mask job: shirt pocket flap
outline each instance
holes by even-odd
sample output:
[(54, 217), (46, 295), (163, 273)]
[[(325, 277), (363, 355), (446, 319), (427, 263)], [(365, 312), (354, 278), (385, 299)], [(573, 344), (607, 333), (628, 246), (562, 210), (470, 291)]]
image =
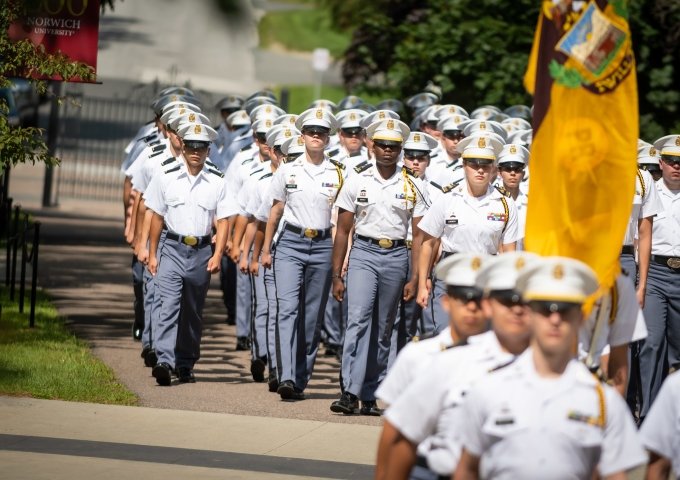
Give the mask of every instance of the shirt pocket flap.
[(167, 198), (166, 202), (168, 206), (174, 207), (185, 203), (185, 201), (183, 197), (170, 197), (172, 198)]

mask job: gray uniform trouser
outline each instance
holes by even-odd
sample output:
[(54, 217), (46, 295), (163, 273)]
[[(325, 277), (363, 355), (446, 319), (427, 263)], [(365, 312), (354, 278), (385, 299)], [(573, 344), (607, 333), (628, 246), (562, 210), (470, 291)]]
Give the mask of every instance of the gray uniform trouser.
[(277, 368), (277, 354), (276, 356), (277, 346), (276, 332), (277, 320), (276, 315), (277, 309), (276, 289), (273, 270), (271, 269), (264, 269), (263, 277), (264, 281), (268, 310), (267, 316), (266, 335), (267, 350), (270, 372)]
[(263, 358), (268, 356), (267, 339), (267, 331), (269, 307), (266, 291), (264, 276), (264, 270), (260, 264), (258, 276), (251, 275), (252, 282), (253, 300), (252, 298), (254, 316), (252, 324), (252, 330), (251, 334), (252, 342), (252, 346), (251, 351), (253, 360), (257, 358)]
[(342, 367), (342, 375), (344, 390), (357, 396), (364, 401), (372, 401), (376, 399), (375, 392), (387, 372), (392, 334), (392, 330), (395, 326), (397, 309), (406, 279), (408, 264), (408, 255), (406, 246), (385, 249), (357, 238), (353, 244), (349, 258), (346, 291), (348, 303), (348, 320), (343, 348)]
[[(158, 317), (159, 312), (160, 300), (155, 298), (155, 279), (150, 273), (147, 268), (144, 268), (144, 320), (144, 329), (142, 337), (142, 344), (143, 348), (153, 348), (153, 327)], [(159, 252), (165, 239), (166, 231), (162, 231), (159, 241), (158, 250)]]
[(331, 237), (311, 239), (284, 229), (276, 247), (273, 266), (276, 289), (277, 307), (277, 360), (279, 381), (293, 381), (296, 388), (303, 390), (311, 377), (318, 349), (321, 328), (331, 282), (331, 264), (332, 242)]
[(634, 285), (637, 286), (637, 265), (635, 261), (634, 255), (630, 254), (620, 254), (620, 262), (623, 273), (630, 278)]
[(200, 343), (202, 331), (202, 312), (210, 281), (210, 274), (207, 270), (208, 259), (213, 255), (210, 243), (197, 247), (191, 247), (167, 238), (160, 249), (158, 271), (156, 277), (156, 294), (160, 302), (160, 310), (157, 325), (153, 329), (154, 346), (160, 363), (164, 362), (175, 368), (185, 367), (192, 368), (200, 356)]
[(139, 262), (136, 256), (133, 253), (131, 266), (134, 296), (134, 316), (135, 324), (139, 325), (143, 325), (145, 315), (144, 308), (144, 292), (143, 294), (144, 281), (143, 277), (145, 268), (143, 263)]
[(322, 336), (325, 344), (339, 346), (342, 344), (344, 333), (344, 323), (343, 319), (346, 318), (347, 308), (347, 304), (345, 300), (342, 302), (338, 302), (332, 295), (332, 291), (330, 291), (328, 300), (325, 311)]
[(668, 366), (680, 366), (680, 270), (674, 270), (666, 266), (651, 262), (649, 269), (644, 307), (643, 311), (648, 332), (647, 338), (643, 341), (639, 355), (642, 390), (642, 402), (641, 417), (646, 416), (668, 372)]
[(237, 267), (236, 278), (236, 333), (237, 337), (250, 337), (252, 318), (252, 293), (251, 275), (248, 273), (242, 273)]

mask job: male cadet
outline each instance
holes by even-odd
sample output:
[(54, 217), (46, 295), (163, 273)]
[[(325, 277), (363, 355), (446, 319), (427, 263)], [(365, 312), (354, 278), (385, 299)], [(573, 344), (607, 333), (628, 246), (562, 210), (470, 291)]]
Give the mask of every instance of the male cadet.
[[(461, 446), (457, 438), (460, 418), (460, 404), (471, 385), (490, 371), (505, 365), (529, 346), (530, 330), (521, 298), (515, 289), (518, 274), (535, 260), (536, 255), (523, 252), (511, 252), (494, 257), (481, 258), (475, 254), (459, 254), (446, 259), (437, 269), (438, 276), (450, 284), (454, 282), (465, 282), (468, 286), (464, 289), (449, 288), (447, 299), (450, 316), (455, 308), (459, 323), (465, 320), (464, 309), (480, 308), (484, 317), (491, 320), (492, 331), (464, 339), (469, 346), (458, 348), (447, 348), (442, 354), (433, 354), (412, 373), (413, 381), (406, 384), (386, 413), (387, 419), (380, 445), (383, 455), (386, 478), (407, 478), (410, 470), (412, 478), (450, 478), (460, 456)], [(452, 317), (452, 325), (457, 325)]]
[(532, 335), (529, 349), (507, 367), (500, 369), (481, 379), (467, 393), (459, 416), (458, 435), (464, 448), (455, 475), (455, 479), (488, 478), (528, 479), (539, 478), (593, 478), (596, 473), (604, 479), (625, 478), (625, 472), (646, 462), (647, 456), (638, 437), (631, 415), (622, 397), (612, 388), (600, 382), (574, 355), (574, 348), (583, 320), (582, 305), (598, 288), (597, 277), (588, 266), (577, 260), (561, 257), (544, 257), (521, 273), (517, 281), (517, 289), (528, 304)]
[[(302, 133), (305, 145), (305, 155), (281, 166), (272, 180), (271, 189), (272, 205), (266, 229), (261, 260), (263, 268), (273, 268), (277, 295), (277, 360), (279, 383), (277, 391), (283, 400), (303, 400), (305, 389), (311, 377), (318, 349), (320, 327), (325, 310), (331, 279), (330, 259), (332, 250), (331, 229), (331, 214), (333, 203), (343, 181), (341, 169), (331, 163), (324, 153), (330, 135), (337, 127), (337, 121), (330, 111), (323, 109), (311, 109), (302, 113), (295, 124)], [(272, 257), (272, 243), (282, 217), (284, 225)]]
[(499, 187), (506, 195), (513, 200), (518, 212), (518, 230), (520, 238), (517, 243), (517, 250), (523, 250), (523, 239), (525, 230), (528, 196), (519, 188), (524, 176), (529, 157), (529, 150), (522, 146), (517, 144), (505, 144), (498, 158)]
[[(154, 212), (151, 224), (148, 270), (156, 277), (156, 294), (160, 299), (160, 313), (156, 327), (153, 331), (154, 343), (158, 362), (151, 372), (159, 385), (170, 386), (172, 373), (176, 369), (180, 383), (195, 382), (193, 368), (200, 355), (200, 346), (202, 327), (202, 311), (210, 280), (210, 275), (218, 271), (226, 240), (225, 183), (221, 174), (205, 165), (210, 143), (216, 136), (216, 132), (207, 125), (187, 124), (178, 132), (182, 138), (182, 153), (184, 162), (154, 178), (146, 191), (146, 206)], [(214, 224), (217, 231), (213, 254), (211, 246), (211, 230)], [(167, 229), (162, 249), (157, 250), (164, 225)]]
[(655, 183), (663, 208), (656, 216), (653, 223), (652, 246), (645, 301), (643, 311), (647, 326), (648, 335), (641, 347), (639, 356), (642, 391), (642, 404), (640, 417), (642, 421), (649, 410), (670, 367), (676, 369), (680, 367), (680, 135), (668, 135), (656, 141), (653, 146), (659, 151), (662, 178)]
[(650, 410), (640, 430), (640, 434), (645, 448), (649, 451), (650, 455), (646, 478), (650, 480), (669, 479), (671, 466), (675, 472), (676, 478), (680, 478), (680, 426), (680, 372), (668, 376), (664, 382), (655, 401)]
[(343, 347), (342, 366), (343, 392), (339, 400), (333, 402), (330, 408), (335, 413), (352, 414), (358, 410), (358, 400), (362, 401), (360, 413), (364, 415), (380, 415), (382, 410), (377, 407), (375, 392), (387, 370), (391, 346), (392, 329), (397, 325), (396, 310), (400, 299), (410, 300), (415, 292), (416, 275), (408, 279), (408, 252), (405, 241), (410, 223), (415, 229), (426, 208), (422, 183), (404, 169), (397, 169), (397, 163), (402, 145), (410, 132), (406, 124), (398, 120), (388, 119), (369, 125), (366, 135), (372, 139), (375, 167), (367, 162), (357, 169), (357, 174), (348, 178), (336, 201), (338, 212), (337, 228), (333, 250), (333, 294), (338, 301), (343, 301), (345, 287), (342, 272), (350, 232), (354, 226), (355, 235), (349, 257), (347, 277), (348, 318)]
[(637, 161), (639, 169), (649, 172), (656, 183), (661, 177), (661, 168), (659, 162), (659, 155), (657, 150), (650, 143), (643, 148), (638, 150), (638, 154)]
[(461, 124), (468, 120), (467, 117), (455, 114), (455, 115), (443, 117), (437, 124), (437, 128), (441, 133), (439, 139), (439, 153), (432, 161), (430, 168), (430, 178), (441, 186), (461, 181), (464, 176), (462, 162), (460, 159), (461, 154), (457, 149), (458, 142), (465, 137), (462, 131)]
[(244, 99), (241, 97), (232, 95), (221, 99), (216, 105), (216, 109), (219, 109), (221, 120), (219, 125), (214, 128), (217, 132), (218, 136), (213, 145), (220, 151), (226, 146), (228, 146), (234, 137), (234, 132), (228, 127), (227, 120), (230, 115), (240, 109), (244, 103)]
[(476, 253), (494, 255), (502, 251), (513, 251), (519, 238), (517, 210), (512, 199), (506, 197), (491, 185), (491, 177), (494, 172), (496, 159), (503, 147), (495, 134), (487, 133), (471, 137), (467, 137), (459, 142), (457, 148), (462, 154), (466, 182), (454, 188), (450, 194), (435, 201), (418, 225), (423, 234), (423, 243), (418, 262), (418, 303), (424, 308), (431, 307), (433, 314), (433, 330), (436, 334), (447, 325), (448, 317), (441, 307), (441, 299), (445, 293), (444, 286), (435, 280), (431, 293), (427, 282), (439, 239), (441, 239), (442, 259), (454, 253)]
[[(376, 122), (388, 119), (401, 120), (397, 113), (390, 110), (377, 110), (360, 119), (360, 124), (365, 130), (372, 124)], [(372, 140), (367, 136), (364, 137), (364, 142), (367, 149), (368, 159), (369, 163), (374, 163), (374, 154)], [(352, 174), (352, 172), (348, 172), (348, 174)]]

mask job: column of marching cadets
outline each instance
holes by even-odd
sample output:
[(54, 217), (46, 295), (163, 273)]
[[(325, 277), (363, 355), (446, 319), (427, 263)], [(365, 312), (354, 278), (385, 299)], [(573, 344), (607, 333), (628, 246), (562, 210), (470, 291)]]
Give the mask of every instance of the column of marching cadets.
[(374, 106), (353, 95), (337, 103), (318, 99), (299, 115), (285, 112), (270, 91), (259, 91), (248, 97), (228, 96), (219, 102), (220, 123), (213, 129), (192, 90), (173, 86), (160, 92), (151, 107), (156, 118), (141, 128), (126, 149), (124, 164), (125, 238), (131, 246), (135, 310), (133, 337), (142, 343), (142, 357), (159, 386), (195, 382), (194, 367), (200, 356), (203, 307), (212, 274), (219, 272), (228, 323), (236, 326), (236, 350), (249, 351), (251, 376), (285, 401), (303, 401), (321, 343), (324, 355), (340, 360), (339, 396), (329, 407), (336, 414), (385, 415), (376, 468), (376, 478), (477, 478), (589, 478), (596, 471), (609, 478), (648, 461), (642, 444), (651, 452), (649, 472), (680, 471), (680, 377), (668, 373), (680, 367), (680, 135), (669, 135), (638, 146), (638, 169), (632, 213), (620, 254), (622, 271), (610, 293), (584, 318), (580, 306), (599, 287), (591, 269), (575, 259), (538, 256), (522, 251), (528, 188), (531, 109), (518, 105), (505, 109), (485, 105), (470, 112), (455, 104), (440, 105), (437, 94), (427, 90), (402, 102), (391, 99)]

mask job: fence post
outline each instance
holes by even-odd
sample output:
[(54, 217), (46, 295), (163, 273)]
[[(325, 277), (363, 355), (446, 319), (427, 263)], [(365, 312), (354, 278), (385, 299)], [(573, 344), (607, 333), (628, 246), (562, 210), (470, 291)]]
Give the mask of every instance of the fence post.
[(27, 254), (28, 256), (27, 247), (28, 219), (27, 214), (24, 218), (23, 231), (21, 237), (22, 238), (21, 245), (21, 251), (22, 249), (21, 258), (20, 282), (19, 289), (19, 312), (24, 313), (25, 282), (26, 272)]
[(5, 219), (6, 220), (4, 223), (3, 228), (6, 228), (6, 280), (5, 279), (7, 288), (10, 283), (10, 272), (11, 248), (10, 244), (11, 230), (11, 216), (13, 199), (9, 197), (7, 204)]
[(29, 323), (30, 328), (34, 328), (35, 324), (35, 314), (37, 291), (38, 260), (40, 237), (40, 222), (34, 222), (34, 233), (33, 246), (31, 258), (32, 264), (31, 300)]
[(15, 296), (16, 272), (17, 253), (18, 245), (19, 218), (20, 212), (20, 206), (16, 205), (14, 209), (14, 225), (12, 241), (12, 261), (11, 268), (10, 291), (10, 300), (14, 302)]

